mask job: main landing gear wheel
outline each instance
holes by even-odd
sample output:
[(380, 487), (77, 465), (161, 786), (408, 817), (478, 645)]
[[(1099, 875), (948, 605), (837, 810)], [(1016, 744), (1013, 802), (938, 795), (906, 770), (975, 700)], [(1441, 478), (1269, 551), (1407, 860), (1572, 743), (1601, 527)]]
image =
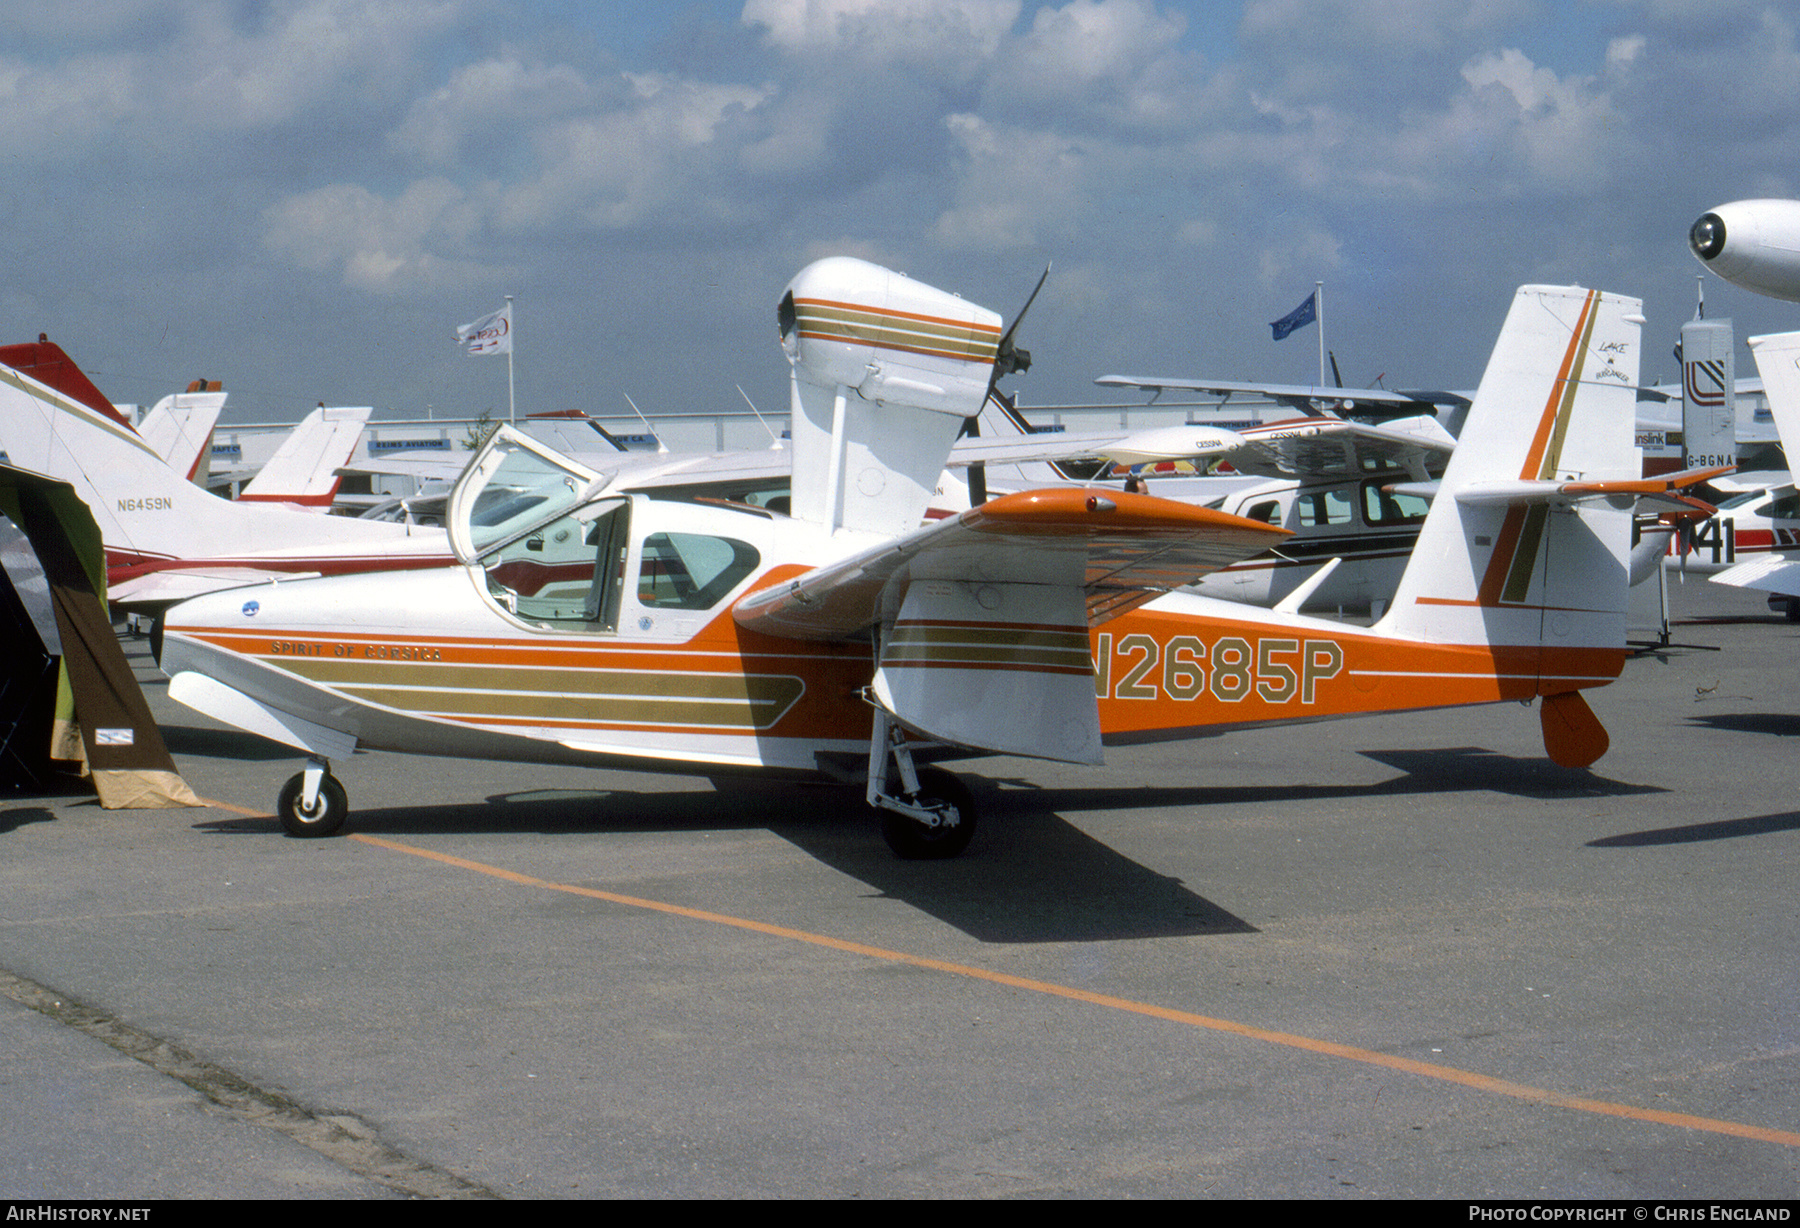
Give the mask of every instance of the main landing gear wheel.
[(972, 796), (963, 784), (953, 775), (940, 769), (927, 768), (919, 771), (920, 792), (915, 800), (918, 805), (930, 809), (942, 807), (940, 824), (934, 826), (910, 815), (885, 809), (881, 811), (882, 836), (894, 854), (902, 859), (917, 860), (954, 858), (965, 851), (973, 837), (976, 819)]
[(318, 796), (310, 812), (302, 806), (306, 773), (298, 773), (287, 782), (280, 794), (277, 811), (282, 827), (291, 837), (314, 838), (332, 835), (342, 828), (348, 816), (347, 794), (340, 782), (327, 773), (321, 782)]

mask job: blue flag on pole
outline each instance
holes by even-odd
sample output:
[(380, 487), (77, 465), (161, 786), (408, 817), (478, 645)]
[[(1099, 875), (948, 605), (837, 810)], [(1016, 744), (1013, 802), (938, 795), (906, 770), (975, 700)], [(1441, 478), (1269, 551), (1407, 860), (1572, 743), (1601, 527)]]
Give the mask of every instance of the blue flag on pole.
[(1315, 290), (1302, 304), (1282, 318), (1271, 323), (1274, 341), (1280, 341), (1295, 331), (1317, 320), (1317, 291)]

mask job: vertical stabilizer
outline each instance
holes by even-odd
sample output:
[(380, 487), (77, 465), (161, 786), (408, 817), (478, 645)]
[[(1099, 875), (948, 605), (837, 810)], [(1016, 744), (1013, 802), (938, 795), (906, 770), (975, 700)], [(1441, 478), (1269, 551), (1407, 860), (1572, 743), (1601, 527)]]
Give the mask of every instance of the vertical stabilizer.
[(1642, 320), (1639, 301), (1579, 288), (1530, 286), (1518, 290), (1390, 613), (1377, 628), (1386, 634), (1429, 642), (1521, 650), (1505, 668), (1537, 673), (1539, 694), (1552, 694), (1582, 685), (1596, 648), (1617, 656), (1624, 642), (1632, 497), (1590, 489), (1596, 483), (1631, 481), (1641, 473), (1633, 430)]
[[(215, 381), (195, 381), (188, 391), (165, 396), (144, 417), (137, 428), (138, 432), (165, 460), (171, 469), (200, 485), (204, 485), (210, 466), (210, 450), (214, 429), (229, 394), (217, 389)], [(199, 387), (208, 382), (212, 387)]]
[[(237, 504), (216, 497), (186, 480), (99, 395), (79, 395), (86, 378), (57, 350), (60, 363), (38, 361), (31, 369), (57, 376), (58, 383), (46, 384), (24, 370), (0, 363), (0, 444), (15, 466), (68, 482), (91, 511), (104, 539), (111, 584), (184, 561), (223, 566), (263, 565), (276, 571), (365, 570), (375, 566), (418, 566), (447, 550), (441, 532), (412, 532), (407, 526), (300, 514), (285, 508)], [(40, 345), (0, 348), (0, 359), (6, 355), (45, 349)], [(409, 563), (399, 557), (402, 552), (417, 556)]]
[(350, 461), (372, 412), (372, 407), (326, 407), (321, 405), (299, 423), (238, 497), (243, 500), (279, 503), (312, 510), (329, 511), (342, 481), (336, 471)]
[(1794, 467), (1793, 452), (1800, 449), (1800, 331), (1749, 338), (1747, 343), (1752, 352), (1783, 450), (1788, 454), (1790, 468)]
[(1001, 334), (1000, 316), (956, 296), (860, 260), (839, 257), (814, 262), (793, 278), (778, 308), (782, 343), (792, 365), (793, 517), (826, 526), (896, 535), (918, 526), (964, 421), (977, 413), (986, 397)]
[(1681, 327), (1680, 338), (1683, 380), (1683, 469), (1737, 465), (1734, 347), (1731, 320), (1692, 320)]

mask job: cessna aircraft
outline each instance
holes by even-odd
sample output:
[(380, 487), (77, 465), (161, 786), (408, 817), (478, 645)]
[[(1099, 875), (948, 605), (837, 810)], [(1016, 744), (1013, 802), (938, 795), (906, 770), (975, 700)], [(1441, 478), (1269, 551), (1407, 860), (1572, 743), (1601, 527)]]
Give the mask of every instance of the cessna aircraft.
[[(1416, 494), (1394, 494), (1395, 482), (1428, 483), (1440, 476), (1456, 442), (1432, 415), (1417, 415), (1373, 425), (1315, 414), (1236, 429), (1191, 423), (1108, 437), (1093, 450), (1111, 462), (1095, 472), (1047, 462), (987, 468), (988, 484), (1039, 485), (1070, 480), (1085, 472), (1095, 482), (1134, 484), (1140, 489), (1283, 527), (1294, 535), (1270, 549), (1206, 575), (1192, 588), (1202, 594), (1261, 606), (1364, 612), (1385, 604), (1394, 593), (1425, 518), (1429, 501)], [(981, 414), (982, 440), (1024, 435), (1053, 442), (1068, 436), (1038, 435), (1017, 409), (995, 397)], [(1233, 476), (1204, 475), (1207, 467), (1220, 461), (1236, 472)]]
[(1146, 495), (1061, 489), (1009, 494), (920, 528), (920, 520), (956, 435), (983, 404), (1011, 343), (995, 312), (862, 261), (836, 257), (810, 265), (791, 282), (777, 312), (791, 372), (793, 512), (617, 493), (610, 478), (502, 427), (452, 491), (448, 531), (459, 565), (393, 577), (341, 576), (210, 594), (169, 609), (154, 646), (176, 700), (301, 750), (310, 761), (282, 790), (277, 813), (292, 835), (327, 835), (345, 824), (348, 796), (328, 763), (363, 748), (718, 775), (736, 770), (863, 780), (888, 842), (902, 857), (952, 857), (966, 847), (976, 818), (966, 789), (923, 761), (986, 752), (1098, 764), (1104, 744), (1185, 738), (1276, 722), (1539, 698), (1544, 745), (1556, 763), (1585, 767), (1606, 751), (1607, 736), (1579, 692), (1617, 677), (1625, 656), (1626, 564), (1632, 503), (1646, 496), (1685, 506), (1673, 480), (1640, 480), (1632, 428), (1641, 318), (1637, 301), (1575, 288), (1526, 287), (1518, 293), (1390, 614), (1373, 629), (1244, 607), (1171, 590), (1287, 535), (1280, 527)]

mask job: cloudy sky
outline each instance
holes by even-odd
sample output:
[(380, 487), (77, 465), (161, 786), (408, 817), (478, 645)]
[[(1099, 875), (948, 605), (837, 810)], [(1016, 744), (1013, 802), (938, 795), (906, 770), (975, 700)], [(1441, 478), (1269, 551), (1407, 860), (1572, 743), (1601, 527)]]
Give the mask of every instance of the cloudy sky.
[[(819, 255), (859, 254), (1012, 315), (1047, 261), (1056, 269), (1020, 337), (1038, 362), (1016, 385), (1029, 404), (1095, 400), (1092, 378), (1113, 371), (1310, 382), (1317, 373), (1315, 333), (1274, 344), (1267, 325), (1325, 282), (1327, 339), (1349, 383), (1472, 388), (1514, 287), (1527, 281), (1578, 282), (1645, 298), (1647, 377), (1671, 377), (1674, 330), (1693, 313), (1697, 265), (1684, 246), (1688, 225), (1709, 206), (1751, 196), (1800, 195), (1800, 59), (1791, 7), (1749, 0), (1254, 0), (1238, 5), (1116, 0), (713, 0), (663, 5), (546, 0), (89, 0), (73, 5), (12, 6), (0, 23), (0, 131), (4, 341), (50, 333), (115, 400), (147, 402), (199, 375), (226, 379), (235, 417), (292, 419), (319, 400), (441, 414), (505, 407), (505, 361), (462, 357), (451, 330), (517, 296), (519, 406), (618, 410), (627, 392), (650, 413), (738, 407), (737, 383), (765, 407), (784, 404), (786, 366), (775, 344), (774, 305), (789, 276)], [(1735, 317), (1740, 334), (1800, 327), (1800, 311), (1707, 278), (1708, 315)]]

